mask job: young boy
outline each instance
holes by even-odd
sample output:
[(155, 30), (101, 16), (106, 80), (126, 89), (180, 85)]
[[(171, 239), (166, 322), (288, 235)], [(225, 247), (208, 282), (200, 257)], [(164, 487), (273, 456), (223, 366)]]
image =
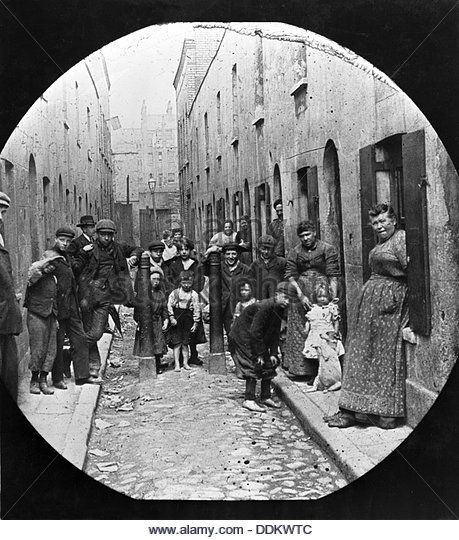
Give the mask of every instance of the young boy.
[(261, 378), (261, 404), (270, 407), (279, 408), (278, 404), (271, 399), (271, 381), (276, 375), (276, 368), (279, 363), (278, 355), (280, 330), (285, 308), (289, 306), (290, 286), (286, 281), (278, 284), (274, 297), (248, 306), (234, 322), (229, 337), (230, 350), (238, 372), (246, 381), (245, 399), (242, 406), (250, 411), (263, 412), (267, 409), (255, 402), (256, 381)]
[(62, 256), (52, 251), (45, 251), (42, 260), (33, 263), (29, 269), (27, 287), (25, 295), (24, 305), (27, 309), (27, 326), (29, 335), (30, 353), (29, 369), (33, 372), (30, 384), (30, 393), (50, 395), (55, 393), (47, 384), (47, 377), (52, 368), (56, 354), (57, 326), (57, 280), (54, 274), (56, 267), (53, 263)]

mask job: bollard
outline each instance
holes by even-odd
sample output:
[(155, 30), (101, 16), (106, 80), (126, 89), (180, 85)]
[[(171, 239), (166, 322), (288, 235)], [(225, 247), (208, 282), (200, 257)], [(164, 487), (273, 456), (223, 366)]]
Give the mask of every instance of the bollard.
[(138, 272), (137, 287), (137, 294), (136, 298), (138, 303), (137, 307), (138, 313), (138, 337), (135, 344), (133, 354), (139, 358), (139, 382), (142, 383), (157, 378), (155, 357), (153, 353), (153, 327), (150, 304), (151, 300), (150, 277), (150, 261), (148, 253), (143, 253), (141, 259)]
[(221, 260), (221, 253), (216, 251), (208, 254), (209, 262), (209, 292), (210, 314), (210, 345), (209, 374), (215, 374), (226, 375), (226, 359), (224, 350), (223, 327), (222, 300)]

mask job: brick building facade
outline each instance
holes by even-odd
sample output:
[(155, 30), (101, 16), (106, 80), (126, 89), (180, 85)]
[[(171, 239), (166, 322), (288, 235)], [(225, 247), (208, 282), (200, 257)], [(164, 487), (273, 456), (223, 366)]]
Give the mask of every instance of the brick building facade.
[[(176, 117), (169, 102), (164, 114), (148, 114), (145, 102), (142, 107), (139, 128), (123, 128), (113, 132), (113, 147), (115, 174), (115, 200), (118, 204), (132, 204), (132, 231), (134, 242), (145, 244), (164, 229), (180, 225), (180, 201), (178, 191), (177, 145), (177, 130)], [(152, 179), (156, 181), (154, 194), (151, 193), (148, 183)], [(154, 222), (154, 212), (156, 216), (156, 234)]]
[[(367, 256), (375, 241), (368, 219), (367, 209), (376, 202), (392, 201), (408, 237), (410, 308), (410, 329), (405, 332), (408, 421), (414, 426), (430, 407), (445, 383), (459, 352), (458, 305), (459, 198), (457, 174), (438, 136), (421, 112), (394, 83), (365, 60), (325, 38), (297, 28), (280, 25), (208, 24), (195, 26), (195, 38), (186, 40), (175, 80), (177, 99), (180, 192), (187, 234), (202, 241), (198, 247), (203, 251), (209, 238), (228, 216), (236, 221), (243, 213), (251, 216), (253, 239), (266, 232), (267, 225), (273, 217), (272, 203), (279, 196), (283, 197), (287, 248), (297, 243), (296, 225), (302, 218), (315, 221), (321, 238), (335, 245), (340, 251), (348, 321), (352, 320), (361, 287), (368, 274)], [(189, 51), (207, 47), (207, 55), (201, 54), (199, 70), (196, 56)], [(219, 30), (221, 38), (208, 42), (201, 37), (207, 32), (214, 37)]]

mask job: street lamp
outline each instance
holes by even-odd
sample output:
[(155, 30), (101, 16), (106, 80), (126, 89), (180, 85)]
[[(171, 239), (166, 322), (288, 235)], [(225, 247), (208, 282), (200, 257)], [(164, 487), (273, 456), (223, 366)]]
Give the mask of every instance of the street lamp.
[(152, 196), (153, 222), (154, 220), (154, 233), (156, 238), (158, 235), (157, 226), (156, 205), (155, 196), (155, 192), (157, 181), (154, 177), (153, 179), (153, 175), (151, 172), (149, 176), (148, 185), (149, 189)]

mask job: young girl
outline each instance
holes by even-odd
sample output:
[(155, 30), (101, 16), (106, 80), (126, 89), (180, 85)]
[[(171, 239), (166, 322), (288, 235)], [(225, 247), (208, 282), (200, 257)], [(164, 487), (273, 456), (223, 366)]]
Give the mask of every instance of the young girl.
[[(305, 332), (307, 335), (303, 351), (303, 356), (308, 359), (318, 359), (318, 355), (316, 347), (324, 344), (321, 335), (327, 332), (333, 332), (338, 333), (339, 329), (339, 322), (340, 318), (337, 304), (331, 301), (331, 297), (329, 289), (325, 286), (321, 284), (316, 288), (315, 292), (316, 302), (306, 314)], [(337, 340), (336, 351), (339, 358), (344, 354), (344, 348), (341, 340)]]
[(253, 295), (253, 290), (251, 281), (247, 279), (244, 279), (239, 282), (238, 287), (238, 291), (240, 300), (237, 302), (233, 316), (233, 323), (241, 314), (244, 309), (250, 305), (256, 302), (256, 300)]
[(201, 316), (201, 312), (198, 293), (192, 289), (193, 281), (193, 273), (185, 270), (180, 273), (180, 287), (172, 291), (168, 300), (168, 310), (171, 326), (169, 330), (168, 341), (169, 346), (174, 350), (175, 371), (180, 371), (180, 353), (182, 353), (183, 359), (183, 367), (187, 370), (191, 369), (188, 363), (189, 357), (189, 345), (194, 333), (197, 331)]
[[(151, 298), (150, 303), (152, 322), (153, 326), (152, 330), (153, 338), (153, 353), (155, 357), (157, 374), (162, 374), (167, 364), (161, 364), (161, 359), (167, 352), (167, 347), (165, 338), (163, 332), (167, 329), (169, 322), (166, 298), (161, 288), (163, 276), (159, 270), (153, 270), (150, 275), (151, 291)], [(140, 346), (140, 331), (138, 327), (135, 335), (134, 350), (133, 354), (136, 355)], [(134, 310), (134, 320), (138, 321), (139, 314), (137, 307)]]

